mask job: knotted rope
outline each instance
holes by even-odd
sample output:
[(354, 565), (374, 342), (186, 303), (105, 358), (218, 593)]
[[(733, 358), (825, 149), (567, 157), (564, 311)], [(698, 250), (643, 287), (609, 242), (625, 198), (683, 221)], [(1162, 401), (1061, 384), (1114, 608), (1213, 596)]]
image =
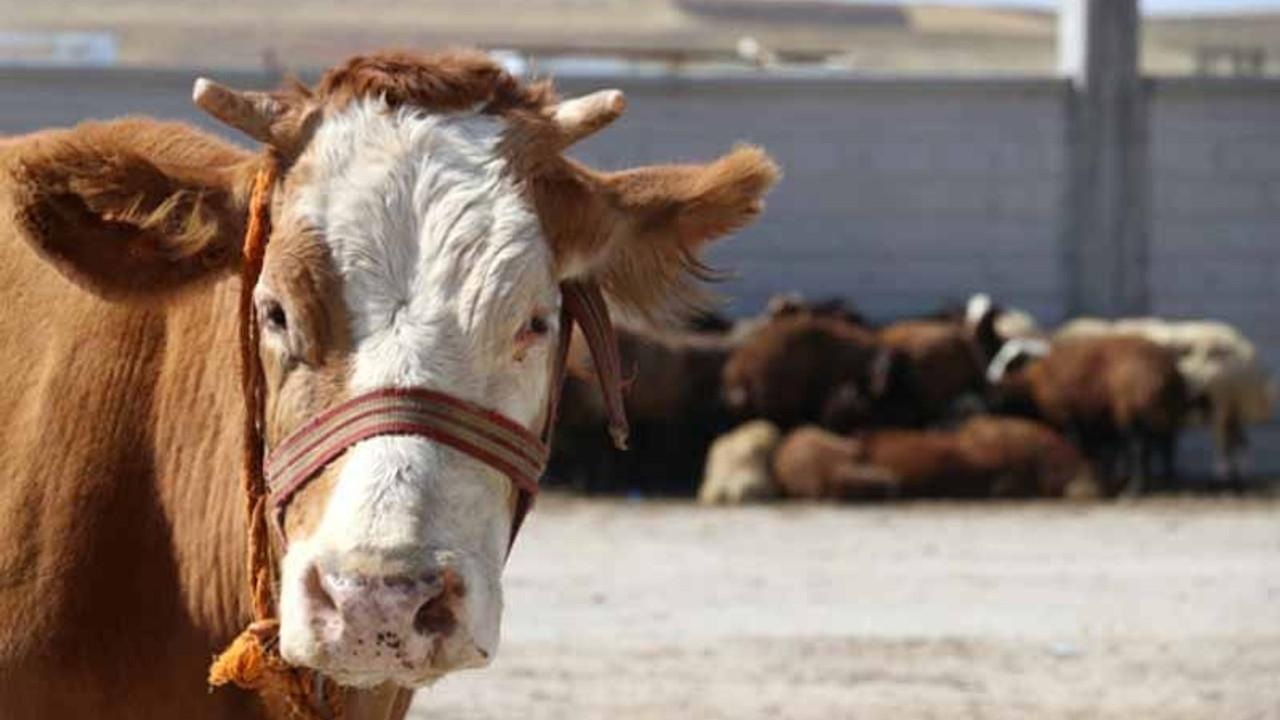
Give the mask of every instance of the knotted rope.
[(268, 152), (256, 175), (249, 203), (248, 223), (242, 251), (241, 280), (238, 313), (242, 395), (245, 401), (241, 477), (248, 523), (247, 569), (255, 619), (211, 664), (207, 681), (214, 688), (229, 684), (283, 698), (293, 716), (302, 720), (338, 720), (343, 714), (341, 688), (313, 671), (292, 666), (280, 656), (278, 646), (279, 620), (275, 617), (274, 576), (266, 512), (267, 490), (263, 472), (264, 445), (262, 421), (265, 404), (263, 373), (258, 356), (259, 332), (253, 295), (262, 268), (270, 230), (270, 200), (280, 167), (274, 155)]

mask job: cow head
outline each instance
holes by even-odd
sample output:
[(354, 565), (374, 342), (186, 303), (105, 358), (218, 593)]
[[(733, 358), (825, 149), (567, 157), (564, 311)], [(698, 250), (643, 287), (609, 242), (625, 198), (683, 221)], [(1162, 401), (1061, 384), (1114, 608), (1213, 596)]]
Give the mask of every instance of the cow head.
[[(744, 146), (707, 165), (658, 166), (602, 173), (562, 156), (565, 148), (617, 118), (624, 106), (616, 90), (558, 103), (547, 84), (522, 84), (481, 54), (453, 54), (428, 57), (388, 54), (357, 58), (327, 73), (315, 89), (296, 86), (272, 94), (237, 92), (201, 79), (194, 100), (207, 112), (268, 146), (282, 169), (271, 200), (272, 234), (255, 294), (266, 383), (266, 434), (269, 447), (327, 408), (355, 395), (387, 387), (433, 389), (496, 411), (535, 432), (545, 420), (551, 386), (563, 280), (597, 281), (611, 301), (634, 312), (654, 313), (696, 298), (697, 248), (742, 226), (756, 215), (777, 171), (761, 150)], [(508, 478), (478, 460), (422, 437), (380, 436), (352, 445), (288, 505), (280, 594), (281, 652), (288, 661), (325, 672), (345, 684), (422, 686), (455, 669), (485, 665), (497, 650), (502, 599), (500, 576), (508, 546), (515, 494)], [(91, 248), (83, 231), (73, 244), (43, 243), (42, 249), (68, 274), (106, 295), (128, 296), (176, 288), (236, 267), (255, 158), (223, 149), (218, 157), (180, 166), (140, 157), (147, 186), (111, 191), (101, 173), (85, 181), (93, 192), (66, 204), (78, 221), (97, 218), (116, 244)]]

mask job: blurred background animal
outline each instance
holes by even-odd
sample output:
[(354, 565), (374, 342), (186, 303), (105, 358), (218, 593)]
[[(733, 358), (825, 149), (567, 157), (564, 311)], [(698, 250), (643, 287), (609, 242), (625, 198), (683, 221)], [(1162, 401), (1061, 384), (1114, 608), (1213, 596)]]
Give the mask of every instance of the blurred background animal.
[(1069, 322), (1057, 330), (1055, 338), (1132, 335), (1144, 338), (1161, 346), (1173, 355), (1192, 401), (1194, 411), (1188, 414), (1187, 421), (1210, 426), (1215, 452), (1215, 469), (1219, 477), (1237, 482), (1240, 475), (1239, 454), (1248, 443), (1246, 426), (1268, 422), (1273, 417), (1280, 385), (1258, 356), (1254, 346), (1239, 330), (1225, 323), (1204, 320), (1175, 322), (1152, 318), (1128, 319), (1113, 321), (1085, 318)]
[(1171, 482), (1176, 474), (1175, 457), (1177, 437), (1190, 402), (1185, 384), (1171, 355), (1154, 343), (1136, 336), (1102, 336), (1069, 338), (1053, 342), (1046, 355), (999, 377), (992, 393), (992, 405), (1000, 412), (1041, 419), (1070, 434), (1082, 446), (1089, 450), (1100, 467), (1129, 477), (1128, 492), (1140, 492), (1150, 477), (1153, 453), (1162, 456), (1164, 480)]
[(698, 501), (703, 504), (735, 504), (772, 498), (777, 494), (770, 470), (773, 454), (782, 435), (777, 426), (765, 420), (754, 420), (741, 425), (716, 439), (712, 444), (707, 454), (705, 469), (698, 493)]
[(575, 335), (570, 350), (570, 365), (581, 370), (565, 382), (550, 477), (586, 492), (641, 492), (652, 495), (693, 496), (707, 449), (713, 439), (731, 427), (730, 413), (719, 391), (722, 370), (738, 341), (728, 334), (659, 329), (635, 322), (619, 324), (616, 330), (627, 388), (623, 399), (631, 429), (628, 452), (617, 451), (600, 431), (606, 425), (606, 414), (600, 395), (592, 387), (589, 353), (580, 335)]
[[(715, 466), (709, 461), (701, 495), (709, 502), (742, 502), (771, 496), (774, 492), (785, 497), (814, 500), (823, 499), (947, 498), (958, 499), (1005, 498), (1088, 498), (1100, 495), (1102, 482), (1087, 459), (1067, 439), (1042, 423), (1016, 418), (977, 417), (952, 430), (880, 429), (843, 435), (811, 425), (798, 427), (785, 435), (752, 422), (750, 432), (739, 435), (737, 431), (719, 440), (711, 458), (719, 460), (720, 441), (733, 451), (722, 456), (727, 462)], [(755, 484), (766, 475), (776, 491), (734, 494), (725, 478), (748, 478)]]

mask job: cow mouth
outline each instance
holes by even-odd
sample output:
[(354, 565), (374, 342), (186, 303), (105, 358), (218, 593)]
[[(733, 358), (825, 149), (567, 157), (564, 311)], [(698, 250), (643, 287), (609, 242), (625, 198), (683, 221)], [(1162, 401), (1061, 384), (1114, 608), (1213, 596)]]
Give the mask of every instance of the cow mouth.
[(341, 662), (316, 663), (321, 666), (311, 668), (343, 686), (364, 689), (390, 683), (406, 689), (423, 689), (431, 686), (445, 676), (461, 671), (486, 667), (490, 663), (491, 653), (457, 637), (448, 643), (455, 648), (467, 648), (451, 654), (437, 641), (430, 658), (424, 662), (416, 663), (406, 658), (395, 658), (394, 665), (377, 669), (346, 668)]

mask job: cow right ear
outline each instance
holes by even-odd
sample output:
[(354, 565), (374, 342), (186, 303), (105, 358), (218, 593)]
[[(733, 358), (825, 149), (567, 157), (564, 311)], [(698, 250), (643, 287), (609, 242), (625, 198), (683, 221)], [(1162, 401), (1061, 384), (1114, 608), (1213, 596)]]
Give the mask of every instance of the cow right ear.
[(117, 299), (163, 295), (237, 268), (255, 162), (251, 154), (185, 125), (144, 119), (84, 123), (72, 129), (43, 132), (12, 144), (1, 172), (9, 175), (3, 197), (23, 238), (65, 276), (101, 296)]

